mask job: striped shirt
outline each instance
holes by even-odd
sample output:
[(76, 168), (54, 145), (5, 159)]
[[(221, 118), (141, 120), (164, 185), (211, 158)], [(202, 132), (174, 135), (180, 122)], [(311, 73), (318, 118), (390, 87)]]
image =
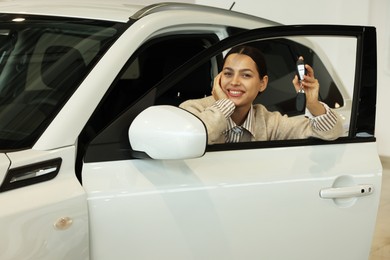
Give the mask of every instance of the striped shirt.
[[(252, 105), (250, 110), (243, 124), (239, 126), (231, 119), (231, 116), (234, 111), (235, 106), (232, 100), (226, 99), (222, 99), (215, 102), (213, 106), (219, 109), (223, 114), (227, 120), (227, 127), (223, 134), (225, 135), (225, 143), (243, 142), (255, 140), (254, 135), (254, 128), (252, 123), (254, 120), (254, 110)], [(324, 103), (322, 103), (326, 109), (326, 113), (322, 115), (314, 117), (307, 109), (305, 114), (309, 119), (313, 128), (314, 129), (320, 131), (329, 131), (336, 125), (337, 121), (337, 117), (331, 109)]]

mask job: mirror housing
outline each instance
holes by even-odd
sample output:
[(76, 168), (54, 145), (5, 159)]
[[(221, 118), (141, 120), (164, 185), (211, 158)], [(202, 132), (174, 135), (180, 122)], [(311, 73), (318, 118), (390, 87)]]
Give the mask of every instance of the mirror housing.
[(151, 106), (140, 113), (134, 120), (130, 126), (128, 133), (130, 144), (134, 151), (146, 153), (151, 159), (185, 159), (201, 157), (205, 153), (207, 142), (207, 131), (205, 126), (202, 121), (192, 114), (185, 110), (177, 107), (166, 105)]

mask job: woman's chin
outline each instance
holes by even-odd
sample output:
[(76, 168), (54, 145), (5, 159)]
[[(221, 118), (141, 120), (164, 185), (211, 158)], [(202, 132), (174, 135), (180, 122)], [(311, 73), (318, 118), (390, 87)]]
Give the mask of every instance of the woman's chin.
[(240, 105), (241, 103), (241, 102), (240, 98), (234, 97), (229, 97), (230, 100), (234, 102), (232, 103), (234, 103), (236, 107)]

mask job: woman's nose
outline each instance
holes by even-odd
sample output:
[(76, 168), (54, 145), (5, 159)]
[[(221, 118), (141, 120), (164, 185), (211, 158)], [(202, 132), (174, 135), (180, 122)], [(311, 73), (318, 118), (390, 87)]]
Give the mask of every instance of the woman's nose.
[(232, 79), (231, 84), (235, 86), (240, 85), (240, 81), (238, 76), (234, 76)]

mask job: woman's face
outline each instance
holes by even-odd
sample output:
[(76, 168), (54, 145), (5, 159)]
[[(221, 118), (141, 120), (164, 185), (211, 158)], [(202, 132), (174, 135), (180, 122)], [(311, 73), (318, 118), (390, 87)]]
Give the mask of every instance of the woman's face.
[(250, 107), (259, 92), (261, 92), (265, 90), (268, 80), (268, 76), (265, 76), (261, 79), (255, 63), (249, 56), (242, 54), (232, 54), (227, 57), (222, 72), (221, 81), (221, 85), (222, 89), (226, 94), (230, 100), (231, 100), (235, 103), (236, 107)]

